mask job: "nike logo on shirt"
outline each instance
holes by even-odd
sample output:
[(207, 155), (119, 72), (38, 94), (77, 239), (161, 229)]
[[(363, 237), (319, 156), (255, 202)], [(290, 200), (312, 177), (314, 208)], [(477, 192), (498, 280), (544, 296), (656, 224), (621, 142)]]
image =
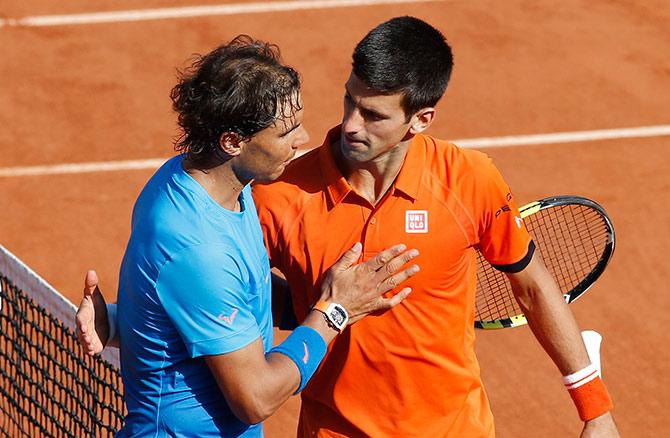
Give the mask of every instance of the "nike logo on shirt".
[(309, 359), (309, 355), (308, 348), (305, 342), (303, 340), (304, 352), (304, 356), (302, 360), (303, 360), (304, 364), (307, 364)]

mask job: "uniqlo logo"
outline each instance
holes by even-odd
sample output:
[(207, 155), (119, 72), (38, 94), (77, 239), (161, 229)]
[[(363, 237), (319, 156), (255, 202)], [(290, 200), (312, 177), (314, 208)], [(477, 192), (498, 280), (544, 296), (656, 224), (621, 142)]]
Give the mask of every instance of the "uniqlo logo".
[(428, 233), (428, 212), (424, 210), (407, 210), (406, 213), (406, 220), (405, 229), (407, 233)]

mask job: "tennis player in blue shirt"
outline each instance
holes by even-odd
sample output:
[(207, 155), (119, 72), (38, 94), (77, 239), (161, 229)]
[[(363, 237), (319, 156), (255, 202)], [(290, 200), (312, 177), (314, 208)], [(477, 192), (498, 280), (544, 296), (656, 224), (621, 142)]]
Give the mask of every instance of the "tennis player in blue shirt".
[[(308, 138), (302, 123), (299, 75), (281, 63), (277, 47), (242, 36), (198, 59), (171, 92), (183, 134), (176, 147), (182, 153), (168, 161), (154, 174), (142, 191), (133, 209), (132, 230), (120, 271), (118, 302), (118, 329), (120, 337), (121, 369), (128, 412), (120, 437), (229, 436), (262, 437), (261, 421), (270, 415), (291, 395), (302, 390), (326, 353), (328, 343), (346, 326), (373, 312), (394, 307), (409, 294), (406, 287), (389, 299), (381, 296), (417, 272), (417, 265), (405, 266), (418, 253), (399, 244), (358, 265), (361, 249), (358, 243), (329, 270), (318, 306), (284, 342), (273, 348), (270, 267), (249, 185), (253, 181), (269, 181), (277, 178)], [(93, 299), (100, 299), (95, 273), (88, 272), (86, 297), (76, 318), (81, 337), (103, 349), (93, 327)]]

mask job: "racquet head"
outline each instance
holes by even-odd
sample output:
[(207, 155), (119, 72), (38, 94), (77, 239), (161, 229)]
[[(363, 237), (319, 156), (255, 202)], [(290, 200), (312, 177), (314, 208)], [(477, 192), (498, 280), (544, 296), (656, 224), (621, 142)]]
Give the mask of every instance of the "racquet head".
[[(594, 201), (578, 196), (556, 196), (533, 202), (520, 208), (521, 216), (539, 251), (547, 268), (556, 281), (567, 303), (571, 303), (585, 293), (601, 275), (612, 256), (615, 246), (615, 233), (610, 219), (604, 209)], [(478, 251), (477, 292), (476, 301), (475, 328), (494, 329), (518, 326), (528, 323), (514, 297), (510, 283), (505, 274), (492, 267)]]

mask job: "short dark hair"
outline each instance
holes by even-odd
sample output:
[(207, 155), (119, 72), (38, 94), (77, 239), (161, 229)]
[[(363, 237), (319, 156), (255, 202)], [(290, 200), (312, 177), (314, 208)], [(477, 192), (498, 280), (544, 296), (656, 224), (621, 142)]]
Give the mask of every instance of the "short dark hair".
[(173, 108), (178, 114), (178, 123), (182, 131), (175, 143), (176, 150), (187, 155), (194, 163), (204, 162), (219, 154), (218, 146), (221, 135), (226, 132), (238, 133), (242, 139), (247, 139), (271, 125), (278, 119), (292, 114), (277, 115), (278, 111), (289, 108), (292, 113), (299, 108), (300, 77), (295, 70), (282, 64), (279, 48), (275, 45), (254, 39), (247, 35), (239, 35), (230, 42), (219, 47), (204, 56), (197, 55), (191, 67), (180, 73), (179, 83), (171, 90)]
[(442, 33), (427, 23), (415, 17), (405, 16), (391, 19), (372, 29), (357, 45), (353, 54), (353, 73), (371, 89), (383, 94), (403, 93), (402, 106), (408, 118), (422, 108), (435, 106), (446, 90), (453, 66), (453, 57), (451, 49)]

